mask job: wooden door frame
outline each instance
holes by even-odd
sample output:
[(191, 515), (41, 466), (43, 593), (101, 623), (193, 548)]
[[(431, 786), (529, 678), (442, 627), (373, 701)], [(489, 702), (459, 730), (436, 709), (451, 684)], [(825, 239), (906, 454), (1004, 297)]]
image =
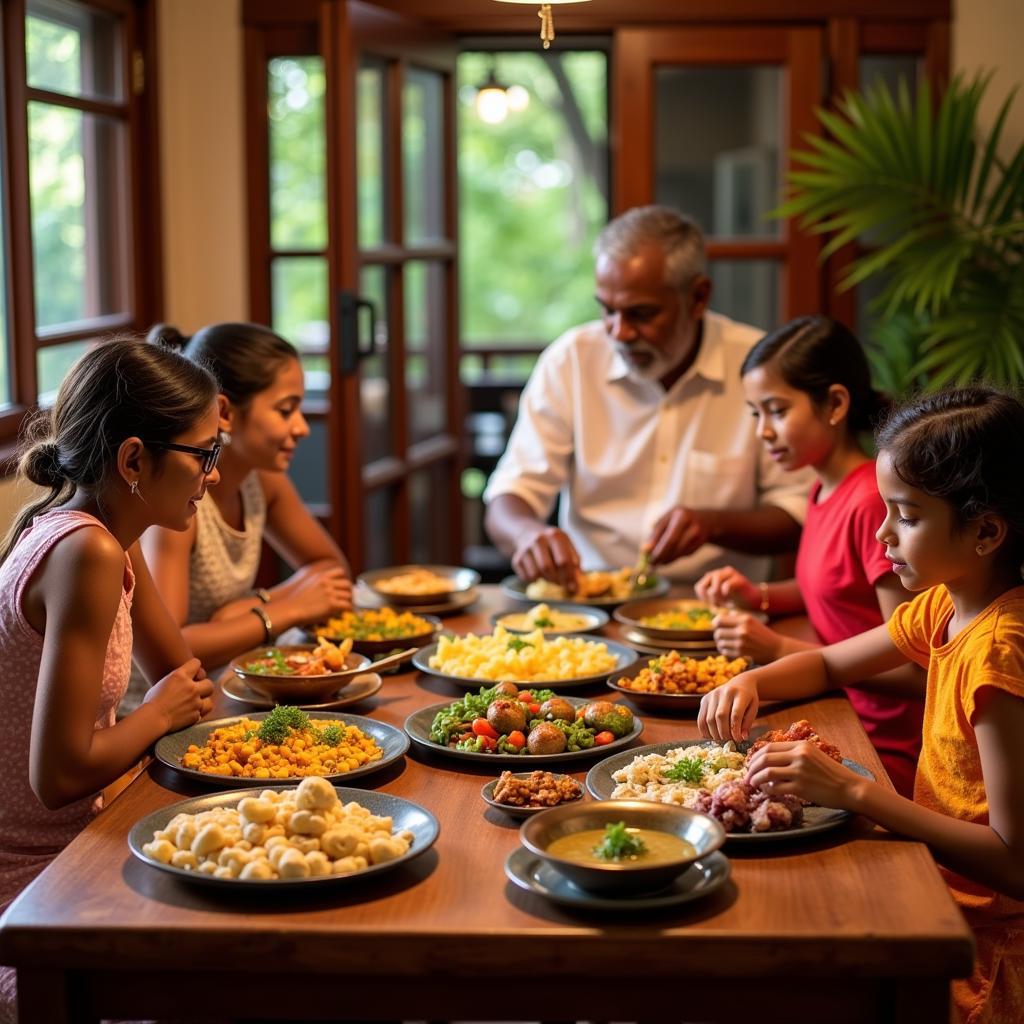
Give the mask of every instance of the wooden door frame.
[[(684, 64), (691, 66), (741, 66), (753, 64), (776, 64), (787, 69), (783, 94), (784, 146), (787, 153), (801, 143), (803, 134), (814, 129), (814, 106), (822, 101), (821, 75), (823, 46), (821, 29), (813, 26), (782, 26), (775, 24), (748, 30), (730, 26), (627, 28), (616, 30), (613, 43), (611, 136), (613, 141), (612, 188), (613, 215), (654, 201), (654, 71), (659, 65)], [(707, 241), (708, 260), (766, 258), (784, 261), (784, 310), (791, 315), (819, 310), (822, 299), (821, 271), (817, 261), (821, 246), (818, 238), (799, 231), (788, 221), (780, 239)], [(794, 94), (808, 99), (794, 110), (789, 98)]]

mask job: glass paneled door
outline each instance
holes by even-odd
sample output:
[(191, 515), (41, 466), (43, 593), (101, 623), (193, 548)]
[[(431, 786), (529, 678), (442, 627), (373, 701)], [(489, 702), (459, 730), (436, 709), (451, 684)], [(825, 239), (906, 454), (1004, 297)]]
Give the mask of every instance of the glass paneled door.
[(327, 411), (330, 463), (327, 476), (332, 523), (356, 569), (405, 562), (457, 562), (462, 545), (459, 512), (460, 421), (457, 361), (456, 212), (454, 202), (454, 41), (391, 13), (354, 0), (323, 0), (319, 35), (327, 83), (327, 145), (328, 267), (333, 299), (329, 313), (330, 376)]
[(768, 330), (792, 316), (820, 311), (822, 296), (817, 239), (768, 215), (779, 203), (789, 153), (816, 124), (813, 111), (823, 98), (822, 34), (820, 28), (775, 26), (620, 29), (615, 36), (613, 83), (614, 118), (620, 143), (613, 168), (615, 212), (652, 202), (676, 207), (694, 217), (707, 234), (713, 310)]

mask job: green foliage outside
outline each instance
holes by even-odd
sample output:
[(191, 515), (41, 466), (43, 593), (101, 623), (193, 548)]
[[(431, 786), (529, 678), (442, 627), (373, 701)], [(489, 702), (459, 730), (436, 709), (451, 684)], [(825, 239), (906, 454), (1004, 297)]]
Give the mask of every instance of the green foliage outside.
[[(592, 244), (607, 218), (607, 59), (602, 52), (572, 52), (547, 55), (531, 52), (499, 54), (496, 74), (504, 84), (525, 86), (531, 96), (529, 106), (496, 125), (481, 122), (474, 107), (475, 91), (490, 69), (491, 54), (463, 53), (458, 61), (461, 329), (464, 351), (483, 346), (546, 344), (570, 326), (594, 318)], [(507, 365), (525, 376), (532, 359)], [(580, 113), (574, 132), (569, 121), (574, 108)], [(474, 364), (464, 357), (464, 378)]]
[(777, 213), (800, 218), (802, 226), (816, 233), (831, 233), (823, 258), (847, 243), (868, 237), (879, 245), (854, 262), (841, 287), (847, 288), (874, 277), (886, 282), (874, 306), (880, 321), (867, 340), (880, 386), (897, 394), (918, 386), (933, 388), (980, 379), (1013, 384), (1024, 381), (1024, 143), (1004, 162), (997, 154), (1013, 96), (1006, 98), (989, 138), (982, 138), (977, 113), (991, 75), (979, 75), (970, 80), (956, 77), (935, 107), (927, 81), (922, 83), (915, 100), (903, 82), (894, 97), (884, 84), (862, 93), (847, 93), (836, 112), (817, 112), (827, 136), (806, 136), (811, 148), (794, 154), (798, 167), (788, 175), (793, 194)]

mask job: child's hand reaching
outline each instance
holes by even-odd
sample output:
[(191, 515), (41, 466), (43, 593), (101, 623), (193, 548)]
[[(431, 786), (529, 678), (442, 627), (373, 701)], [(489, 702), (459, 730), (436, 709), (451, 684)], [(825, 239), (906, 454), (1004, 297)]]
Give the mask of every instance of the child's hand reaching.
[(739, 675), (729, 682), (710, 691), (702, 698), (698, 714), (697, 725), (701, 735), (710, 737), (720, 743), (731, 740), (739, 742), (747, 738), (758, 709), (758, 700), (756, 676), (753, 672), (746, 672)]
[(204, 669), (198, 659), (193, 658), (167, 675), (149, 690), (143, 702), (153, 704), (165, 719), (167, 732), (175, 731), (195, 724), (212, 709), (212, 682), (206, 678)]
[(757, 750), (750, 758), (746, 780), (750, 786), (766, 788), (770, 793), (791, 794), (821, 806), (850, 810), (856, 810), (858, 784), (865, 782), (863, 778), (825, 754), (813, 743), (807, 741), (770, 743)]
[(746, 577), (731, 566), (727, 566), (707, 573), (695, 584), (695, 591), (698, 598), (715, 606), (734, 606), (749, 609), (758, 608), (761, 598), (760, 589)]
[(726, 611), (717, 615), (713, 621), (715, 643), (720, 653), (730, 658), (745, 657), (756, 663), (765, 664), (778, 659), (782, 654), (783, 637), (748, 612)]

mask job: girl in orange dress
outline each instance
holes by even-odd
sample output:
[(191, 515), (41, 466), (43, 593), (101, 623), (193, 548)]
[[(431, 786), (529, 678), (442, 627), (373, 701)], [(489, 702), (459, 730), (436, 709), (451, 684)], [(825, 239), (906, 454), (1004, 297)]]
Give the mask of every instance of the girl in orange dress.
[(975, 935), (977, 950), (973, 976), (953, 983), (953, 1020), (965, 1024), (1024, 1021), (1024, 776), (1019, 755), (1024, 743), (1024, 482), (1018, 455), (1024, 448), (1024, 407), (1017, 399), (989, 388), (971, 387), (920, 398), (897, 411), (878, 432), (877, 480), (887, 515), (878, 532), (895, 573), (915, 598), (895, 611), (888, 624), (829, 647), (798, 653), (741, 675), (703, 698), (698, 723), (702, 732), (719, 740), (746, 738), (761, 699), (790, 699), (822, 693), (914, 661), (928, 672), (922, 748), (911, 801), (849, 771), (806, 742), (766, 744), (750, 758), (748, 783), (864, 815), (886, 828), (928, 844)]

